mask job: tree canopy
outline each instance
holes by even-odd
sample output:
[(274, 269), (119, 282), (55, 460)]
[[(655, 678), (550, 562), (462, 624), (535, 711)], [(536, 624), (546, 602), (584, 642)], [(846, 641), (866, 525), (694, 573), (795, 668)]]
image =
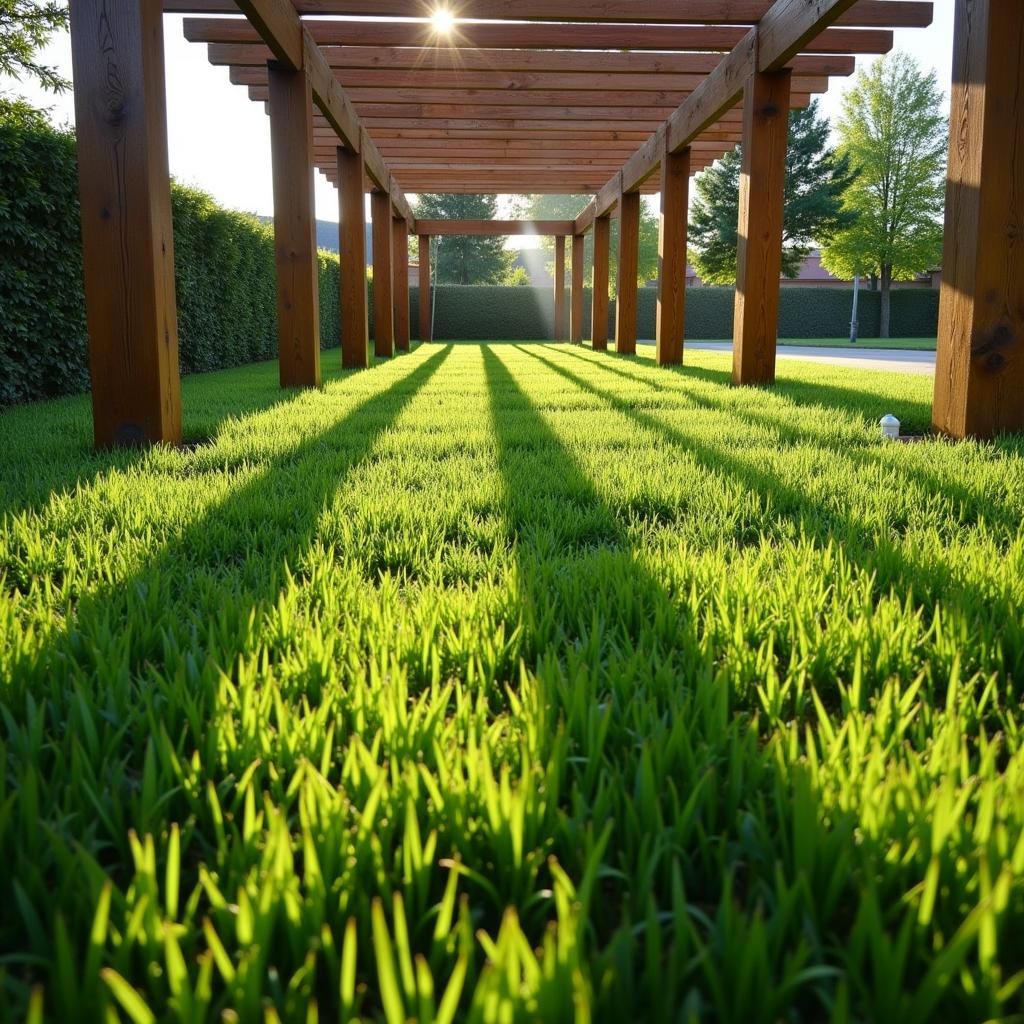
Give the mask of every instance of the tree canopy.
[[(539, 194), (528, 196), (518, 208), (517, 216), (533, 219), (573, 219), (580, 214), (593, 197), (589, 195), (570, 194), (560, 195)], [(638, 281), (642, 283), (655, 278), (658, 272), (658, 215), (646, 200), (641, 203), (641, 213), (638, 270)], [(618, 219), (612, 221), (610, 237), (609, 282), (613, 295), (617, 290)], [(592, 284), (593, 270), (593, 232), (588, 232), (585, 239), (585, 281), (588, 286)], [(547, 250), (553, 248), (553, 241), (549, 237), (542, 242)]]
[(852, 220), (823, 247), (823, 264), (837, 276), (869, 275), (881, 282), (881, 336), (889, 336), (889, 287), (893, 280), (907, 280), (936, 266), (941, 258), (945, 160), (948, 141), (947, 123), (942, 111), (943, 102), (934, 71), (924, 73), (913, 58), (902, 52), (877, 60), (859, 74), (855, 84), (843, 97), (842, 114), (837, 127), (840, 140), (839, 150), (849, 161), (856, 177), (845, 193), (843, 205)]
[(53, 68), (43, 64), (36, 59), (54, 31), (67, 28), (68, 23), (68, 6), (56, 0), (47, 0), (41, 3), (36, 0), (0, 0), (0, 75), (22, 78), (27, 76), (36, 79), (44, 88), (57, 92), (67, 89), (70, 83)]
[[(446, 236), (437, 242), (433, 260), (437, 283), (466, 285), (503, 283), (511, 271), (513, 256), (505, 247), (505, 239), (500, 236)], [(496, 197), (491, 195), (463, 194), (424, 194), (419, 197), (416, 207), (416, 217), (428, 219), (495, 219), (497, 211)]]
[[(838, 155), (828, 146), (829, 122), (820, 115), (816, 101), (807, 108), (790, 112), (784, 208), (782, 270), (786, 277), (796, 277), (805, 258), (815, 245), (823, 243), (852, 221), (852, 215), (842, 209), (842, 196), (851, 179), (848, 159)], [(691, 262), (703, 280), (711, 284), (731, 284), (736, 280), (737, 238), (741, 153), (738, 147), (695, 178), (696, 197), (693, 205), (689, 234)]]

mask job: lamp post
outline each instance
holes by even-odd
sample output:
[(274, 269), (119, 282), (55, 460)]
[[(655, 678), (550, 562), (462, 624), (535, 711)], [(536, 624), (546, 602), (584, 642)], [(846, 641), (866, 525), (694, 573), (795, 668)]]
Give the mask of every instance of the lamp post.
[(855, 273), (853, 284), (853, 299), (851, 316), (849, 341), (852, 345), (857, 342), (858, 330), (858, 311), (859, 283), (860, 275)]

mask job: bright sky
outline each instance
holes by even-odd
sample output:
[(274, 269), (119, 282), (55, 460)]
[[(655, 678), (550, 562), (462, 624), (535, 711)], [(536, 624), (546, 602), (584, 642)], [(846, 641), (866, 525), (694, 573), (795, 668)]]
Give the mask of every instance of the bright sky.
[[(245, 88), (229, 84), (227, 69), (211, 67), (206, 58), (206, 47), (184, 41), (181, 16), (168, 15), (164, 18), (170, 165), (172, 174), (182, 182), (198, 186), (212, 194), (222, 205), (261, 214), (272, 215), (272, 195), (269, 123), (261, 105), (249, 101)], [(937, 69), (940, 85), (948, 86), (952, 59), (953, 0), (935, 0), (935, 19), (931, 28), (896, 32), (896, 46), (912, 53), (923, 67)], [(53, 120), (74, 123), (73, 101), (70, 93), (55, 97), (33, 86), (0, 78), (0, 88), (7, 92), (20, 93), (35, 104), (52, 108)], [(336, 191), (327, 181), (317, 174), (317, 214), (320, 219), (338, 221)], [(46, 62), (57, 66), (71, 79), (70, 43), (66, 35), (53, 40), (43, 56)], [(833, 117), (838, 111), (838, 101), (847, 80), (834, 79), (831, 91), (821, 99), (824, 112)]]

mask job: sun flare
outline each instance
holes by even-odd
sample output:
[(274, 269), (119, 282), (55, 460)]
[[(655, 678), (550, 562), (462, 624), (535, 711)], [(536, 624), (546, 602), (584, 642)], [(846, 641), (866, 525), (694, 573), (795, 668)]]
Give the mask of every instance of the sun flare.
[(455, 24), (455, 18), (451, 10), (444, 8), (438, 8), (431, 14), (431, 23), (435, 32), (440, 35), (446, 35), (451, 33)]

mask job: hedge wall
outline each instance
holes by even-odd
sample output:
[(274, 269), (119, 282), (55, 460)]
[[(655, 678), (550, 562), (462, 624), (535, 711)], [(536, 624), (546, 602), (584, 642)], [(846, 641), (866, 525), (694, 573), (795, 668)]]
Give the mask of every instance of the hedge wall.
[[(75, 142), (73, 132), (52, 127), (43, 114), (23, 103), (0, 100), (0, 405), (86, 390), (89, 385), (80, 242)], [(207, 194), (174, 184), (172, 194), (181, 370), (188, 374), (277, 356), (273, 232), (253, 217), (219, 208)], [(338, 261), (334, 254), (320, 253), (321, 342), (338, 345)]]
[[(553, 337), (553, 296), (550, 288), (483, 286), (440, 286), (436, 288), (435, 335), (438, 339), (479, 340), (541, 340)], [(782, 287), (780, 296), (779, 335), (783, 338), (837, 338), (848, 336), (853, 289), (838, 287)], [(730, 288), (707, 287), (686, 290), (686, 337), (696, 340), (720, 340), (732, 337), (734, 291)], [(893, 337), (931, 337), (937, 333), (938, 291), (930, 289), (893, 291), (891, 332)], [(880, 294), (862, 289), (859, 301), (859, 335), (866, 338), (878, 337)], [(638, 293), (638, 336), (649, 340), (655, 335), (656, 289), (643, 287)], [(588, 289), (584, 297), (584, 332), (590, 333), (591, 296)], [(615, 301), (610, 302), (609, 337), (614, 337)], [(415, 312), (417, 289), (413, 288), (412, 308)], [(414, 313), (414, 332), (419, 323)]]

